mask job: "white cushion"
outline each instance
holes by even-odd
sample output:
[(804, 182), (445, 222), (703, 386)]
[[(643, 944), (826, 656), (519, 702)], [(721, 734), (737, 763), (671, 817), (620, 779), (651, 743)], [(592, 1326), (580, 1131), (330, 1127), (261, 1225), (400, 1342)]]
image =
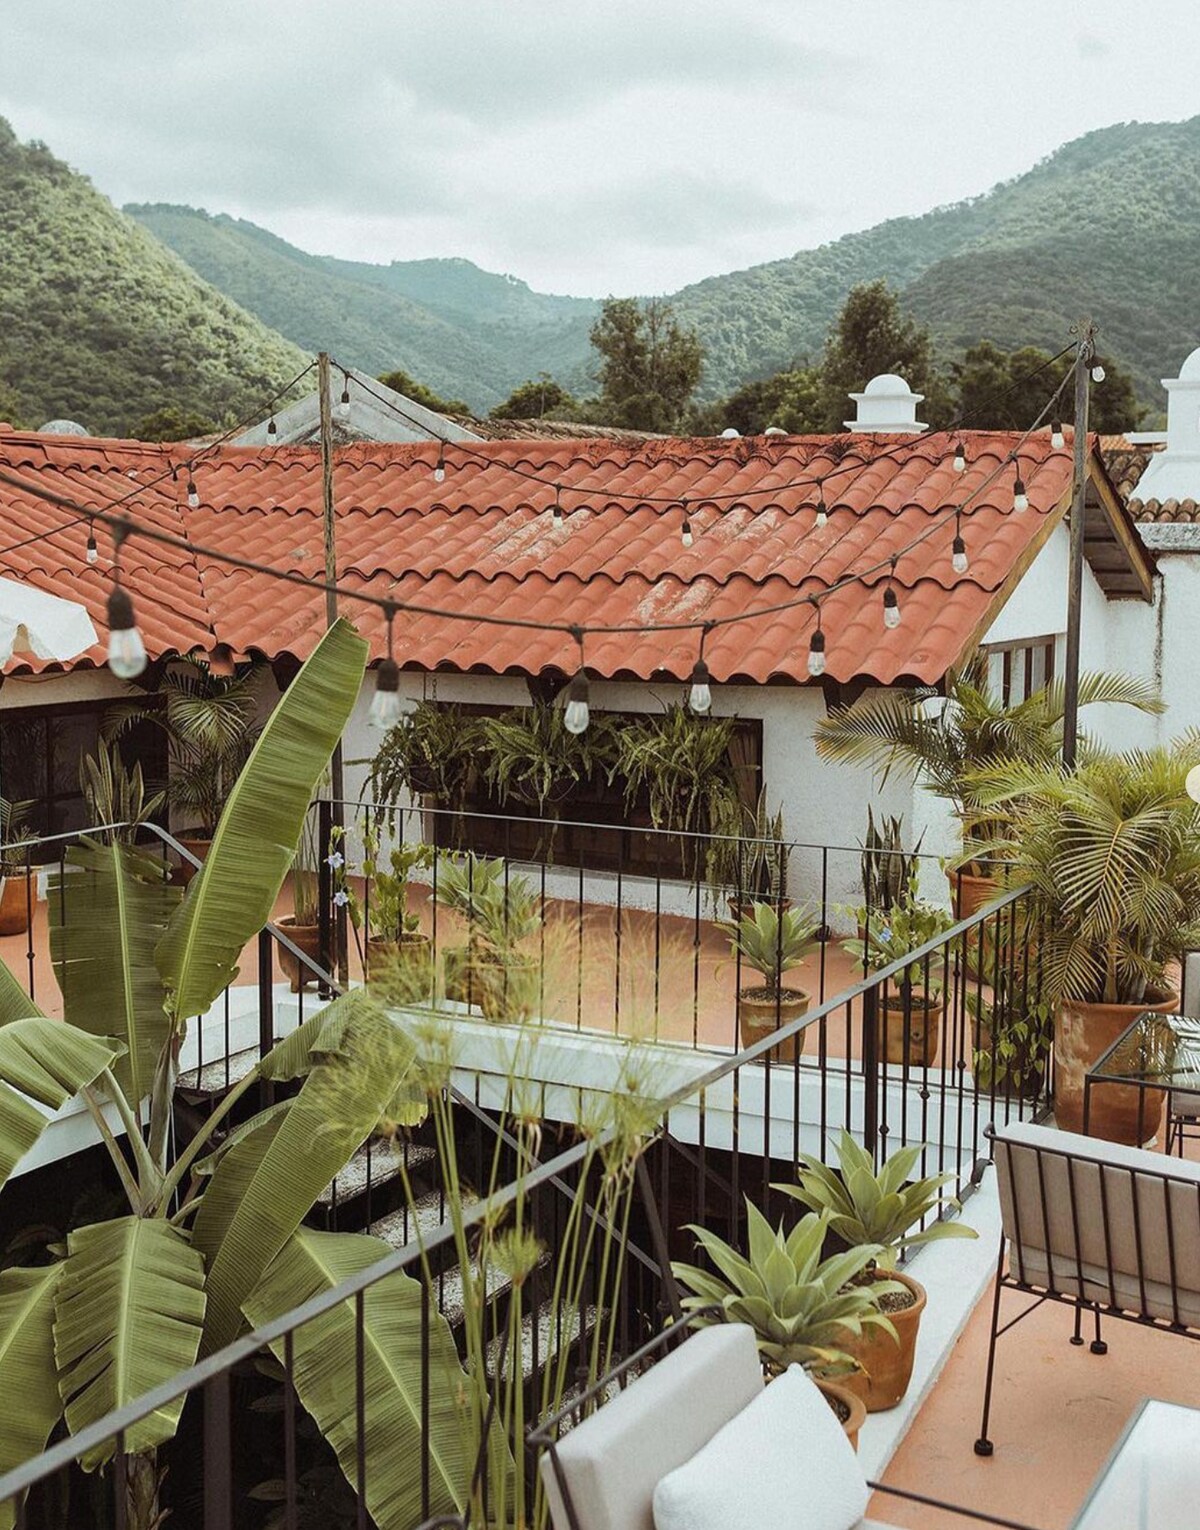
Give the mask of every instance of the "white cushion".
[[(569, 1490), (580, 1530), (653, 1530), (652, 1502), (655, 1486), (664, 1474), (686, 1462), (747, 1404), (763, 1394), (762, 1373), (753, 1329), (744, 1324), (719, 1324), (697, 1331), (574, 1429), (565, 1432), (557, 1446), (557, 1463)], [(555, 1530), (568, 1530), (569, 1523), (549, 1451), (544, 1453), (539, 1464)]]
[(793, 1366), (750, 1403), (686, 1463), (659, 1481), (653, 1500), (655, 1530), (762, 1530), (803, 1525), (804, 1530), (851, 1530), (863, 1517), (870, 1494), (855, 1452), (823, 1394), (799, 1366)]

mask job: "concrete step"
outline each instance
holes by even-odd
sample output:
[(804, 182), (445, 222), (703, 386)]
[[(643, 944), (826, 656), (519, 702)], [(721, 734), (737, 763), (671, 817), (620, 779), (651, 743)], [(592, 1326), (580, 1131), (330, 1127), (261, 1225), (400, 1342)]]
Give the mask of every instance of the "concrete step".
[(384, 1142), (372, 1141), (362, 1146), (318, 1197), (316, 1204), (324, 1207), (342, 1206), (367, 1192), (368, 1184), (373, 1193), (398, 1178), (403, 1163), (410, 1177), (436, 1161), (436, 1152), (433, 1147), (418, 1143), (409, 1143), (396, 1149)]
[[(367, 1230), (370, 1234), (387, 1242), (395, 1248), (399, 1249), (416, 1240), (419, 1235), (426, 1239), (439, 1228), (449, 1215), (444, 1195), (439, 1190), (433, 1190), (420, 1197), (412, 1207), (405, 1205), (373, 1221)], [(479, 1199), (464, 1192), (463, 1201), (464, 1209), (469, 1209)], [(453, 1252), (452, 1242), (445, 1245)]]
[[(536, 1313), (528, 1313), (523, 1317), (520, 1338), (523, 1376), (528, 1380), (543, 1368), (563, 1347), (592, 1332), (599, 1317), (599, 1310), (591, 1304), (575, 1312), (573, 1322), (563, 1325), (546, 1301)], [(495, 1376), (505, 1336), (499, 1335), (488, 1346), (486, 1363), (489, 1374)]]
[(228, 1059), (222, 1055), (198, 1068), (194, 1067), (180, 1073), (178, 1083), (180, 1088), (194, 1094), (209, 1095), (223, 1094), (230, 1088), (242, 1080), (251, 1072), (258, 1062), (258, 1051), (256, 1046), (232, 1054)]

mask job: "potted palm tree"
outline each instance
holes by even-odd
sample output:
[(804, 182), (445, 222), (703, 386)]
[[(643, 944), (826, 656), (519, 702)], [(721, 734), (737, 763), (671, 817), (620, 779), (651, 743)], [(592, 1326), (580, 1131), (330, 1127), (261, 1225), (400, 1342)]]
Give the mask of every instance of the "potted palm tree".
[[(28, 862), (22, 851), (7, 852), (0, 857), (0, 935), (16, 935), (25, 933), (29, 927), (30, 891)], [(0, 796), (0, 846), (16, 845), (30, 834), (29, 811), (31, 804), (24, 802), (12, 803)]]
[(502, 884), (506, 866), (502, 859), (476, 856), (472, 851), (462, 855), (443, 854), (438, 858), (434, 894), (439, 905), (452, 913), (466, 924), (466, 939), (460, 944), (443, 946), (442, 961), (445, 998), (470, 1005), (481, 1000), (481, 990), (474, 968), (482, 950), (481, 910), (489, 898), (490, 890)]
[(876, 1173), (870, 1156), (845, 1129), (839, 1139), (837, 1168), (832, 1168), (813, 1155), (801, 1152), (797, 1185), (775, 1185), (824, 1219), (830, 1231), (852, 1250), (871, 1251), (852, 1280), (874, 1292), (879, 1309), (890, 1319), (889, 1330), (872, 1324), (839, 1336), (838, 1346), (858, 1363), (842, 1383), (862, 1399), (869, 1413), (897, 1406), (911, 1379), (920, 1319), (926, 1304), (926, 1290), (912, 1276), (895, 1268), (900, 1252), (946, 1238), (975, 1238), (975, 1230), (959, 1222), (939, 1219), (943, 1209), (957, 1209), (957, 1202), (938, 1193), (954, 1176), (948, 1173), (913, 1179), (923, 1149), (920, 1143), (896, 1150)]
[[(889, 690), (835, 710), (818, 724), (815, 739), (818, 756), (837, 762), (866, 765), (880, 772), (882, 782), (897, 768), (949, 803), (959, 820), (965, 854), (948, 868), (954, 911), (963, 920), (992, 900), (1003, 882), (1006, 817), (983, 804), (973, 784), (976, 773), (1016, 760), (1049, 767), (1061, 755), (1064, 686), (1056, 680), (1015, 704), (1004, 704), (988, 684), (985, 662), (981, 657), (950, 679), (945, 699), (910, 690)], [(1096, 673), (1080, 676), (1079, 705), (1125, 704), (1147, 713), (1162, 712), (1163, 705), (1149, 682), (1125, 676)]]
[[(1055, 1006), (1054, 1099), (1056, 1120), (1065, 1130), (1082, 1131), (1084, 1075), (1140, 1012), (1168, 1012), (1177, 1005), (1173, 964), (1200, 941), (1200, 816), (1185, 787), (1187, 771), (1200, 761), (1200, 739), (1192, 733), (1171, 745), (1127, 754), (1094, 753), (1074, 770), (1011, 763), (976, 777), (971, 786), (986, 806), (1009, 812), (1013, 875), (1032, 884), (1040, 917), (1039, 955), (1044, 996)], [(1088, 1130), (1094, 1135), (1131, 1145), (1154, 1134), (1163, 1100), (1137, 1089), (1105, 1084), (1092, 1092)]]
[[(738, 921), (723, 922), (721, 927), (728, 935), (732, 952), (761, 977), (762, 982), (741, 988), (738, 995), (738, 1017), (741, 1046), (746, 1047), (807, 1012), (810, 996), (801, 989), (783, 985), (784, 974), (798, 968), (819, 945), (817, 922), (805, 909), (780, 909), (771, 903), (754, 902)], [(798, 1054), (798, 1036), (792, 1036), (770, 1052), (773, 1061), (793, 1061)]]
[[(878, 1054), (890, 1064), (924, 1069), (934, 1065), (938, 1051), (943, 1005), (943, 973), (936, 962), (915, 962), (901, 969), (893, 991), (883, 994), (876, 1007), (875, 1020)], [(844, 943), (844, 949), (871, 971), (881, 971), (910, 955), (953, 927), (951, 916), (918, 897), (916, 873), (912, 875), (900, 902), (881, 910), (856, 909), (853, 914), (864, 937)]]
[[(169, 773), (166, 798), (184, 825), (176, 837), (200, 861), (206, 856), (226, 801), (258, 737), (259, 683), (266, 666), (260, 663), (241, 666), (233, 676), (216, 675), (203, 658), (185, 655), (166, 671), (160, 683), (161, 706), (132, 703), (113, 710), (106, 723), (106, 734), (113, 740), (139, 721), (152, 721), (166, 731), (168, 742)], [(179, 879), (189, 881), (195, 869), (187, 862)]]
[(745, 1255), (704, 1227), (689, 1226), (714, 1270), (672, 1261), (673, 1275), (691, 1294), (682, 1299), (685, 1310), (696, 1312), (719, 1306), (722, 1315), (701, 1317), (699, 1322), (741, 1322), (753, 1327), (765, 1371), (776, 1376), (795, 1363), (807, 1370), (825, 1394), (855, 1448), (866, 1410), (861, 1398), (845, 1384), (859, 1364), (845, 1345), (874, 1331), (894, 1343), (895, 1330), (891, 1319), (880, 1310), (881, 1300), (904, 1289), (899, 1282), (885, 1279), (862, 1282), (859, 1277), (885, 1252), (881, 1245), (866, 1245), (822, 1258), (829, 1224), (825, 1214), (805, 1214), (785, 1236), (782, 1226), (773, 1229), (758, 1208), (747, 1198), (748, 1248)]

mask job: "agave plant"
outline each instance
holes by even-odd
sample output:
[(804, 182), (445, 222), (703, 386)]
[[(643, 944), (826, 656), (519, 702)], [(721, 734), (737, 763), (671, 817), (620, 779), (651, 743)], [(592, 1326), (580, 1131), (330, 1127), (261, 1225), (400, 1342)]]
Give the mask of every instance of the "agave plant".
[(757, 902), (738, 921), (720, 922), (720, 927), (728, 934), (732, 951), (740, 955), (744, 963), (762, 976), (764, 987), (775, 997), (784, 992), (781, 985), (785, 973), (800, 966), (811, 953), (819, 948), (817, 920), (805, 909), (784, 909), (781, 913), (773, 904)]
[(855, 1368), (856, 1362), (837, 1345), (847, 1331), (858, 1336), (864, 1329), (879, 1328), (895, 1337), (894, 1327), (878, 1308), (881, 1297), (903, 1289), (896, 1281), (854, 1283), (884, 1251), (881, 1245), (865, 1245), (822, 1259), (822, 1249), (830, 1226), (827, 1217), (814, 1213), (803, 1216), (786, 1236), (781, 1225), (774, 1229), (748, 1198), (748, 1253), (746, 1257), (705, 1227), (689, 1226), (717, 1273), (673, 1261), (673, 1274), (694, 1294), (684, 1297), (684, 1309), (695, 1312), (715, 1305), (721, 1308), (721, 1318), (701, 1318), (701, 1322), (723, 1321), (748, 1323), (755, 1331), (759, 1350), (769, 1370), (782, 1371), (794, 1363), (824, 1375)]
[(868, 1152), (844, 1129), (838, 1142), (838, 1166), (835, 1170), (813, 1155), (801, 1152), (798, 1185), (781, 1184), (774, 1186), (825, 1218), (830, 1229), (852, 1248), (870, 1248), (872, 1265), (892, 1269), (901, 1251), (946, 1238), (975, 1238), (978, 1233), (961, 1222), (938, 1220), (923, 1229), (918, 1224), (945, 1208), (957, 1208), (957, 1202), (938, 1193), (955, 1176), (945, 1173), (912, 1180), (922, 1149), (919, 1143), (894, 1151), (877, 1173)]
[[(979, 659), (951, 683), (944, 703), (930, 708), (928, 696), (916, 691), (892, 690), (835, 710), (818, 724), (815, 741), (819, 757), (843, 763), (866, 765), (880, 772), (883, 782), (893, 769), (901, 769), (951, 805), (961, 822), (970, 866), (984, 854), (997, 854), (1008, 838), (1006, 816), (981, 802), (974, 784), (975, 773), (1015, 760), (1046, 768), (1061, 756), (1065, 691), (1062, 680), (1052, 682), (1016, 704), (1004, 705), (989, 688), (983, 662)], [(1149, 682), (1121, 675), (1090, 673), (1079, 677), (1079, 705), (1124, 704), (1147, 713), (1160, 713), (1164, 706)]]
[[(42, 1133), (52, 1113), (78, 1092), (94, 1120), (128, 1204), (127, 1214), (75, 1228), (57, 1263), (0, 1271), (0, 1473), (38, 1452), (61, 1419), (73, 1435), (235, 1338), (248, 1321), (265, 1322), (383, 1256), (388, 1247), (375, 1239), (310, 1232), (301, 1223), (317, 1197), (404, 1092), (415, 1054), (411, 1041), (362, 992), (344, 996), (292, 1033), (233, 1086), (187, 1146), (173, 1156), (171, 1126), (179, 1051), (189, 1017), (205, 1014), (232, 978), (243, 946), (266, 923), (292, 859), (309, 796), (349, 716), (365, 668), (366, 644), (341, 621), (325, 635), (269, 719), (219, 821), (210, 855), (183, 899), (158, 862), (121, 843), (84, 843), (71, 851), (73, 869), (50, 900), (54, 951), (66, 1020), (47, 1020), (0, 965), (0, 1186)], [(365, 1310), (369, 1332), (367, 1427), (390, 1438), (368, 1490), (368, 1510), (381, 1526), (406, 1527), (420, 1517), (420, 1486), (400, 1457), (416, 1453), (419, 1378), (404, 1357), (418, 1352), (425, 1313), (420, 1283), (394, 1277), (374, 1288)], [(347, 1474), (355, 1472), (352, 1315), (336, 1312), (296, 1337), (295, 1380), (301, 1400), (331, 1437)], [(129, 1471), (126, 1522), (135, 1530), (159, 1525), (157, 1449), (176, 1432), (183, 1400), (148, 1415), (123, 1436)], [(450, 1390), (430, 1398), (438, 1420), (435, 1496), (445, 1509), (461, 1505), (473, 1447)], [(242, 1123), (218, 1143), (239, 1101), (263, 1081), (303, 1080), (298, 1093)], [(449, 1329), (432, 1316), (436, 1363), (458, 1368)], [(96, 1470), (112, 1455), (112, 1443), (85, 1456), (84, 1469)], [(125, 1130), (119, 1140), (107, 1125), (105, 1105), (115, 1110)], [(11, 1527), (15, 1508), (0, 1507), (0, 1527)], [(143, 1133), (138, 1112), (149, 1100), (149, 1128)], [(342, 1375), (331, 1380), (330, 1359), (338, 1355)]]
[(1136, 1004), (1166, 986), (1166, 966), (1200, 941), (1200, 813), (1185, 789), (1187, 772), (1200, 761), (1200, 732), (1192, 731), (1171, 745), (1127, 754), (1094, 754), (1071, 773), (1059, 767), (1010, 762), (973, 776), (971, 788), (985, 807), (1009, 812), (1014, 873), (1034, 886), (1040, 910), (1040, 955), (1045, 997), (1095, 1003)]

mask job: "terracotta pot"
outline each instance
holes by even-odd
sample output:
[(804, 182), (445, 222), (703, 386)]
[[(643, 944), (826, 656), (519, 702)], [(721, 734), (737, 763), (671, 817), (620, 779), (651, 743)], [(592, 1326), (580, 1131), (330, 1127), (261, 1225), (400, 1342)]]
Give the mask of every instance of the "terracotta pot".
[(538, 1007), (541, 977), (541, 963), (536, 955), (513, 952), (504, 958), (478, 961), (473, 965), (479, 988), (479, 996), (484, 1016), (490, 1020), (515, 1022), (529, 1019)]
[[(1065, 1000), (1060, 1003), (1056, 1019), (1054, 1045), (1054, 1115), (1059, 1129), (1078, 1133), (1083, 1131), (1084, 1078), (1089, 1069), (1138, 1015), (1145, 1012), (1172, 1013), (1178, 1008), (1177, 994), (1159, 1001), (1120, 1005), (1094, 1004)], [(1159, 1132), (1166, 1091), (1100, 1083), (1090, 1089), (1088, 1135), (1135, 1147), (1151, 1141)]]
[(914, 1304), (885, 1312), (896, 1330), (896, 1340), (883, 1329), (869, 1328), (859, 1335), (847, 1331), (835, 1345), (859, 1361), (862, 1370), (839, 1378), (840, 1384), (862, 1400), (868, 1413), (882, 1411), (895, 1407), (905, 1394), (911, 1379), (920, 1320), (926, 1304), (925, 1288), (908, 1275), (899, 1271), (888, 1271), (880, 1274), (881, 1279), (893, 1279), (904, 1285), (915, 1298)]
[[(810, 996), (801, 990), (784, 987), (767, 997), (761, 997), (769, 991), (762, 987), (741, 989), (738, 998), (738, 1019), (741, 1048), (752, 1045), (789, 1022), (802, 1016), (808, 1011)], [(803, 1038), (797, 1033), (770, 1050), (771, 1062), (790, 1062), (796, 1059)]]
[(819, 1377), (812, 1377), (816, 1384), (832, 1405), (836, 1402), (842, 1404), (844, 1409), (849, 1409), (849, 1416), (840, 1419), (844, 1431), (854, 1450), (858, 1450), (859, 1431), (866, 1419), (867, 1409), (861, 1398), (849, 1389), (845, 1384), (846, 1378), (840, 1378), (836, 1381)]
[(961, 872), (947, 872), (950, 889), (951, 900), (956, 922), (967, 919), (998, 897), (1004, 889), (998, 878), (970, 873), (965, 870)]
[(366, 942), (366, 969), (368, 978), (385, 971), (390, 966), (399, 961), (422, 964), (431, 954), (431, 944), (429, 937), (418, 931), (404, 931), (398, 940), (393, 940), (371, 935)]
[(919, 990), (913, 990), (908, 1007), (903, 995), (891, 995), (879, 1005), (876, 1017), (876, 1033), (879, 1056), (891, 1065), (924, 1068), (933, 1066), (938, 1052), (943, 1002), (929, 997)]
[[(315, 962), (320, 963), (320, 928), (319, 924), (297, 925), (293, 915), (286, 915), (275, 921), (278, 926), (297, 947)], [(295, 956), (281, 946), (278, 953), (281, 970), (290, 979), (291, 992), (296, 993), (316, 980), (315, 975), (305, 968), (302, 976), (301, 964)]]
[(0, 936), (21, 935), (29, 929), (29, 912), (31, 904), (30, 874), (23, 865), (18, 870), (3, 873), (3, 888), (0, 892)]
[[(176, 838), (181, 846), (203, 863), (213, 843), (211, 838), (178, 834)], [(187, 885), (199, 870), (188, 861), (183, 861), (172, 875), (172, 880), (178, 884)]]

